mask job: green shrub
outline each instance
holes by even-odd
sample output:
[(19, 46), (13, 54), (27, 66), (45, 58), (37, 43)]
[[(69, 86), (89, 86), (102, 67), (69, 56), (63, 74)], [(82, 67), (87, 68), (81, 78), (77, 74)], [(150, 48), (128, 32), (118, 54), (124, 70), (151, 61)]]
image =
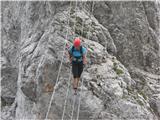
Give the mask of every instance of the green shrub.
[(122, 70), (118, 68), (117, 67), (116, 72), (118, 75), (125, 73), (122, 71), (124, 70)]
[(115, 72), (119, 75), (124, 73), (122, 69), (118, 68), (118, 66), (116, 62), (113, 63), (113, 68)]
[(136, 100), (139, 104), (139, 105), (143, 106), (144, 104), (141, 100), (137, 99)]
[(146, 94), (142, 91), (140, 91), (139, 94), (142, 95), (145, 100), (147, 100), (147, 98)]
[(114, 61), (113, 66), (116, 67), (117, 65), (116, 61), (115, 63)]

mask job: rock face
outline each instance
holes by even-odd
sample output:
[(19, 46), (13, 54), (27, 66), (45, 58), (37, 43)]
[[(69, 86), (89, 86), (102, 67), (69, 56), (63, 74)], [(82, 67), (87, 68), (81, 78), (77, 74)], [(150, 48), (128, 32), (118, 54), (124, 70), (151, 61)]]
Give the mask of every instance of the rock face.
[[(2, 93), (1, 97), (2, 103), (2, 119), (44, 119), (46, 116), (53, 90), (55, 91), (48, 118), (54, 120), (64, 118), (64, 119), (77, 118), (77, 115), (80, 120), (89, 119), (97, 120), (98, 119), (135, 119), (156, 120), (160, 119), (160, 43), (160, 3), (152, 2), (113, 2), (109, 1), (103, 2), (53, 2), (38, 1), (30, 2), (11, 2), (1, 1), (2, 10), (2, 55), (1, 59), (2, 67)], [(64, 53), (65, 43), (70, 46), (75, 37), (81, 37), (83, 46), (87, 47), (87, 51), (88, 64), (85, 68), (82, 76), (77, 96), (74, 95), (72, 87), (72, 77), (70, 73), (70, 66), (67, 61), (66, 50)], [(58, 74), (60, 65), (61, 67), (60, 74)], [(66, 109), (63, 115), (64, 105)], [(56, 77), (59, 76), (58, 83)], [(63, 64), (60, 63), (62, 59)]]
[(154, 2), (137, 2), (133, 1), (131, 2), (98, 2), (94, 11), (94, 14), (98, 21), (108, 29), (111, 36), (112, 37), (117, 48), (117, 56), (119, 60), (123, 62), (127, 67), (133, 66), (142, 69), (146, 71), (155, 73), (160, 74), (159, 65), (160, 67), (160, 53), (159, 49), (160, 45), (159, 35), (160, 31), (159, 32), (160, 25), (159, 8), (159, 4)]

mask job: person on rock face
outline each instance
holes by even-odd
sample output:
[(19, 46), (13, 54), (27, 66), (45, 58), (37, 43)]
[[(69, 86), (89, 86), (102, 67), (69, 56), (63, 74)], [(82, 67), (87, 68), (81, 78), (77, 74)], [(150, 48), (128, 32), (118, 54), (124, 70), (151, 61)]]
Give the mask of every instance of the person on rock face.
[(77, 89), (81, 75), (83, 71), (83, 67), (86, 63), (87, 64), (86, 56), (86, 52), (87, 52), (86, 48), (81, 45), (81, 41), (80, 38), (75, 38), (74, 43), (73, 41), (73, 46), (70, 47), (68, 52), (69, 54), (69, 58), (70, 62), (72, 65), (72, 69), (73, 79), (74, 77), (73, 82), (73, 88), (75, 91), (75, 95), (77, 90)]

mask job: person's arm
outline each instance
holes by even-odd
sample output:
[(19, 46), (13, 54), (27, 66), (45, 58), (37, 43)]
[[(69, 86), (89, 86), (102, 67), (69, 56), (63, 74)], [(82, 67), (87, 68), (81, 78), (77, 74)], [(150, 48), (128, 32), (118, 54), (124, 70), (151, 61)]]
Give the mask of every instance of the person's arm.
[(72, 60), (71, 49), (71, 47), (68, 51), (68, 58), (71, 64)]
[(71, 64), (72, 62), (72, 57), (69, 52), (69, 60)]
[(83, 63), (84, 65), (87, 64), (87, 59), (86, 55), (87, 51), (86, 48), (84, 48), (83, 53)]
[(83, 56), (83, 63), (84, 65), (87, 64), (87, 61), (85, 53)]

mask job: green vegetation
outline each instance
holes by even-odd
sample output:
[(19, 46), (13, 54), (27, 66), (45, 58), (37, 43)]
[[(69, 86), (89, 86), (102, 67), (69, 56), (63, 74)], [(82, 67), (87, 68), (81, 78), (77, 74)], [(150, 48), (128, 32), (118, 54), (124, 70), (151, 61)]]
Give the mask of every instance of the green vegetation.
[(118, 68), (117, 67), (116, 72), (118, 75), (125, 73), (122, 71), (124, 70), (122, 70)]
[[(141, 97), (142, 95), (144, 99), (147, 100), (147, 97), (145, 93), (143, 92), (145, 91), (136, 91), (138, 92), (133, 91), (133, 89), (131, 87), (127, 86), (127, 88), (126, 88), (129, 94), (136, 100), (139, 105), (143, 106), (144, 104), (143, 99), (142, 99), (138, 96), (141, 95)], [(126, 98), (125, 96), (124, 98)], [(139, 95), (138, 95), (138, 94), (139, 94)]]
[(133, 97), (139, 105), (143, 106), (145, 104), (143, 102), (139, 97), (137, 93), (135, 93), (131, 95), (133, 96)]
[(139, 105), (143, 106), (144, 104), (141, 100), (137, 98), (136, 100), (139, 104)]
[(147, 96), (146, 95), (143, 91), (139, 91), (139, 94), (142, 95), (145, 100), (147, 100)]
[(114, 61), (113, 66), (116, 67), (117, 65), (116, 61), (115, 63)]
[(113, 67), (114, 71), (118, 74), (117, 75), (123, 74), (124, 73), (122, 69), (118, 68), (118, 66), (116, 62), (113, 63)]

